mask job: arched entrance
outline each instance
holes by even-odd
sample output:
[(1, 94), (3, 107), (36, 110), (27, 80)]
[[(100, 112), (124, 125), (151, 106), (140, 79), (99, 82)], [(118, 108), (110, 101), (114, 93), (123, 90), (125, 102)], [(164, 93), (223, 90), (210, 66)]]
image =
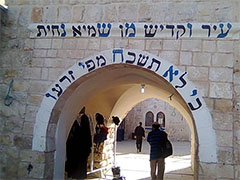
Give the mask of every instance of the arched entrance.
[[(190, 128), (192, 136), (192, 155), (195, 171), (197, 168), (198, 161), (209, 163), (213, 163), (217, 162), (216, 136), (212, 126), (212, 118), (203, 100), (199, 95), (197, 90), (190, 81), (186, 77), (186, 72), (182, 72), (172, 64), (158, 57), (146, 52), (136, 50), (114, 49), (105, 51), (79, 62), (67, 70), (51, 87), (45, 95), (40, 108), (37, 114), (34, 130), (33, 144), (32, 149), (37, 151), (48, 152), (54, 151), (54, 179), (62, 179), (64, 174), (64, 168), (66, 139), (76, 116), (80, 109), (85, 105), (88, 114), (92, 115), (97, 111), (102, 113), (109, 119), (115, 115), (121, 118), (125, 117), (128, 111), (138, 103), (146, 99), (153, 97), (167, 102), (179, 111), (186, 120)], [(140, 93), (141, 84), (145, 84), (145, 94)]]

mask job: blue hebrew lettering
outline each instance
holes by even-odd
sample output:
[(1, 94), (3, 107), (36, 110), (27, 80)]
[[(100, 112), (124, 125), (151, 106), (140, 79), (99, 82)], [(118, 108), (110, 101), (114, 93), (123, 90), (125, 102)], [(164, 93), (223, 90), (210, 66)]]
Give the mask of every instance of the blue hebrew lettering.
[(59, 26), (57, 25), (52, 25), (51, 28), (52, 28), (52, 32), (53, 36), (55, 35), (54, 32), (55, 28), (57, 31), (59, 37), (60, 35)]
[(73, 33), (73, 37), (77, 36), (77, 35), (81, 36), (82, 35), (81, 30), (81, 26), (79, 25), (78, 24), (77, 28), (74, 26), (72, 26)]
[(66, 76), (65, 75), (58, 81), (63, 82), (66, 78), (68, 80), (71, 85), (71, 80)]
[[(96, 30), (94, 26), (87, 25), (89, 26), (87, 26), (88, 30), (88, 36), (93, 37), (97, 36), (96, 35)], [(93, 31), (91, 34), (91, 29)]]
[[(131, 24), (130, 27), (128, 23), (126, 23), (125, 26), (126, 28), (125, 37), (135, 37), (136, 31), (135, 26), (132, 22)], [(129, 32), (130, 30), (134, 31), (130, 33)]]
[(78, 65), (83, 67), (84, 70), (85, 66), (84, 63), (80, 62), (79, 61)]
[[(104, 23), (101, 25), (99, 22), (97, 25), (99, 36), (100, 37), (108, 37), (110, 33), (111, 28), (111, 24), (109, 22), (107, 26), (108, 30), (107, 32), (104, 32), (106, 27), (106, 24)], [(103, 28), (101, 32), (100, 29), (102, 28)]]
[(130, 56), (133, 56), (133, 59), (131, 60), (126, 60), (126, 63), (133, 64), (134, 63), (136, 58), (136, 54), (133, 52), (128, 52), (129, 57)]
[(179, 77), (181, 78), (179, 78), (182, 83), (182, 85), (180, 86), (176, 85), (175, 88), (183, 88), (186, 84), (186, 82), (183, 77), (188, 73), (186, 72), (185, 72)]
[(116, 54), (121, 54), (121, 62), (125, 61), (124, 60), (123, 54), (123, 50), (121, 49), (116, 49), (112, 51), (113, 53), (113, 61), (114, 63), (116, 59), (114, 58), (116, 58)]
[(69, 75), (71, 75), (71, 77), (74, 81), (75, 79), (75, 77), (73, 75), (73, 71), (69, 70), (71, 71), (68, 71)]
[[(157, 31), (158, 27), (156, 24), (154, 27), (155, 29), (152, 33), (153, 25), (149, 25), (149, 26), (146, 24), (144, 25), (145, 31), (145, 37), (154, 37)], [(147, 33), (148, 26), (150, 29), (149, 29)]]
[(88, 69), (88, 73), (89, 72), (95, 69), (95, 64), (93, 60), (91, 59), (85, 62), (85, 63)]
[(164, 26), (161, 24), (159, 27), (161, 31), (164, 29)]
[(51, 29), (50, 25), (47, 25), (48, 33)]
[[(146, 56), (141, 54), (140, 53), (139, 58), (137, 64), (139, 66), (145, 66), (145, 65), (147, 62), (149, 58), (149, 56), (144, 57)], [(145, 62), (144, 60), (145, 58)]]
[(199, 109), (202, 105), (202, 104), (199, 98), (197, 98), (196, 101), (198, 105), (199, 106), (195, 107), (191, 104), (193, 103), (188, 103), (189, 106), (192, 111)]
[[(182, 25), (177, 25), (177, 29), (181, 29), (183, 31), (181, 35), (180, 36), (181, 37), (185, 34), (186, 30), (184, 26)], [(179, 38), (179, 30), (178, 30), (176, 35), (176, 39), (178, 39)]]
[(38, 35), (38, 37), (41, 36), (41, 30), (40, 32), (41, 28), (44, 32), (46, 37), (47, 33), (45, 27), (42, 25), (38, 25), (37, 27), (38, 29), (37, 37)]
[(214, 24), (213, 28), (216, 32), (217, 29), (217, 26), (215, 25)]
[(189, 37), (193, 36), (192, 35), (192, 24), (190, 23), (188, 23), (187, 26), (188, 29), (190, 29)]
[(193, 96), (197, 95), (197, 89), (196, 89), (194, 90), (193, 90), (191, 95), (189, 96)]
[(166, 25), (166, 29), (172, 29), (172, 38), (174, 35), (174, 30), (175, 26), (173, 25)]
[(57, 93), (58, 98), (62, 93), (63, 92), (61, 87), (57, 84), (54, 85), (58, 88), (60, 89), (58, 91), (56, 88), (52, 88), (52, 91), (56, 91)]
[(65, 25), (66, 24), (61, 24), (60, 28), (61, 27), (63, 31), (63, 34), (62, 32), (61, 37), (65, 37), (66, 36)]
[(50, 97), (56, 100), (58, 99), (54, 96), (53, 96), (49, 93), (45, 94), (46, 97)]
[(123, 25), (120, 24), (119, 27), (121, 30), (121, 37), (123, 37)]
[(146, 68), (151, 69), (152, 69), (154, 63), (158, 64), (157, 65), (157, 67), (155, 71), (155, 72), (158, 71), (159, 67), (160, 67), (161, 63), (160, 61), (154, 58), (152, 58), (152, 60), (151, 65), (150, 65)]
[[(106, 65), (106, 60), (101, 54), (98, 58), (98, 56), (96, 57), (97, 61), (98, 68), (99, 67), (101, 67)], [(103, 61), (100, 65), (100, 60), (104, 60)]]
[(227, 25), (228, 30), (224, 33), (223, 31), (223, 27), (224, 25), (223, 24), (219, 24), (220, 29), (221, 27), (221, 33), (216, 37), (219, 38), (225, 38), (228, 34), (230, 30), (232, 27), (232, 26), (229, 22)]
[(210, 25), (202, 25), (202, 29), (207, 29), (208, 31), (208, 37), (210, 37), (211, 30)]
[(173, 75), (176, 75), (174, 76), (178, 75), (179, 71), (177, 70), (173, 72), (173, 66), (170, 66), (168, 70), (162, 75), (165, 77), (167, 77), (169, 74), (169, 82), (172, 82), (173, 78)]

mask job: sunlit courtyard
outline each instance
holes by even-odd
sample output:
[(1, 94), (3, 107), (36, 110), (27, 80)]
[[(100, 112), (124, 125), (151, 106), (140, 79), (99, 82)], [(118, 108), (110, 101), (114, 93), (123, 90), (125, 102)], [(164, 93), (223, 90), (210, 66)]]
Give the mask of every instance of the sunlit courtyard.
[[(117, 143), (116, 166), (119, 166), (121, 171), (121, 176), (125, 177), (128, 180), (151, 180), (150, 176), (149, 153), (149, 147), (148, 143), (144, 140), (142, 152), (137, 154), (134, 140), (129, 140), (127, 141), (122, 141)], [(191, 161), (190, 146), (190, 142), (173, 142), (174, 154), (165, 160), (166, 165), (165, 170), (165, 179), (178, 179), (190, 180), (194, 179), (193, 177), (193, 173), (191, 169)], [(105, 179), (112, 179), (112, 174), (113, 173), (109, 172)]]

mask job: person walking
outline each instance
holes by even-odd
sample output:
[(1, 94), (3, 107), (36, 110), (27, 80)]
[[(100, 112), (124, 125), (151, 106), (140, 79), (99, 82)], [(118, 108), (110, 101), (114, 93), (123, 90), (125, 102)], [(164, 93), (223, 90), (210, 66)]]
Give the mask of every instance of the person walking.
[[(163, 180), (165, 167), (165, 159), (163, 156), (163, 149), (166, 148), (167, 134), (162, 130), (160, 130), (160, 125), (158, 122), (154, 122), (152, 125), (152, 130), (148, 135), (147, 140), (150, 145), (150, 160), (151, 176), (152, 180)], [(157, 171), (157, 175), (156, 173)]]
[(139, 126), (136, 127), (134, 132), (136, 141), (137, 153), (141, 152), (142, 146), (142, 140), (145, 139), (145, 131), (143, 127), (142, 126), (142, 122), (139, 122)]

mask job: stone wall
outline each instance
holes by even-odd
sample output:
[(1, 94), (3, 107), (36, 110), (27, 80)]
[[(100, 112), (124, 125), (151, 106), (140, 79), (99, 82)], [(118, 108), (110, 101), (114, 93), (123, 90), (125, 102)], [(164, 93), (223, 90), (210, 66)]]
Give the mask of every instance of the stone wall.
[[(200, 163), (199, 179), (240, 179), (240, 131), (239, 110), (235, 107), (240, 101), (240, 45), (239, 38), (235, 40), (227, 39), (220, 40), (216, 39), (161, 39), (148, 40), (144, 39), (118, 38), (112, 38), (106, 39), (102, 38), (30, 39), (28, 28), (29, 23), (96, 22), (153, 22), (157, 23), (166, 22), (208, 22), (212, 23), (221, 22), (240, 22), (239, 8), (240, 4), (239, 0), (220, 0), (216, 1), (198, 0), (181, 1), (177, 0), (105, 0), (99, 1), (93, 0), (83, 1), (73, 0), (69, 1), (61, 0), (50, 1), (40, 0), (7, 0), (8, 9), (6, 22), (1, 24), (0, 63), (0, 152), (0, 179), (51, 179), (53, 175), (53, 152), (46, 153), (32, 151), (33, 128), (35, 121), (35, 117), (44, 94), (48, 88), (59, 76), (65, 70), (77, 61), (89, 56), (96, 52), (112, 48), (130, 48), (148, 51), (170, 61), (181, 69), (188, 71), (188, 77), (200, 90), (212, 114), (214, 127), (217, 135), (218, 155), (219, 163), (215, 164)], [(13, 97), (13, 102), (9, 107), (3, 103), (7, 94), (11, 80), (14, 80), (12, 89), (9, 95)], [(30, 162), (34, 168), (28, 173), (28, 169)]]
[[(169, 139), (173, 141), (189, 141), (191, 136), (190, 135), (190, 131), (188, 125), (185, 120), (178, 111), (165, 102), (157, 100), (158, 99), (149, 99), (140, 103), (136, 106), (130, 111), (129, 112), (125, 118), (125, 130), (124, 139), (128, 139), (132, 138), (132, 133), (139, 122), (143, 122), (143, 127), (145, 128), (145, 117), (147, 112), (150, 111), (154, 114), (154, 121), (156, 121), (156, 117), (158, 112), (163, 112), (165, 115), (165, 127), (166, 131), (168, 134)], [(146, 136), (148, 131), (150, 130), (145, 129), (146, 134)]]

